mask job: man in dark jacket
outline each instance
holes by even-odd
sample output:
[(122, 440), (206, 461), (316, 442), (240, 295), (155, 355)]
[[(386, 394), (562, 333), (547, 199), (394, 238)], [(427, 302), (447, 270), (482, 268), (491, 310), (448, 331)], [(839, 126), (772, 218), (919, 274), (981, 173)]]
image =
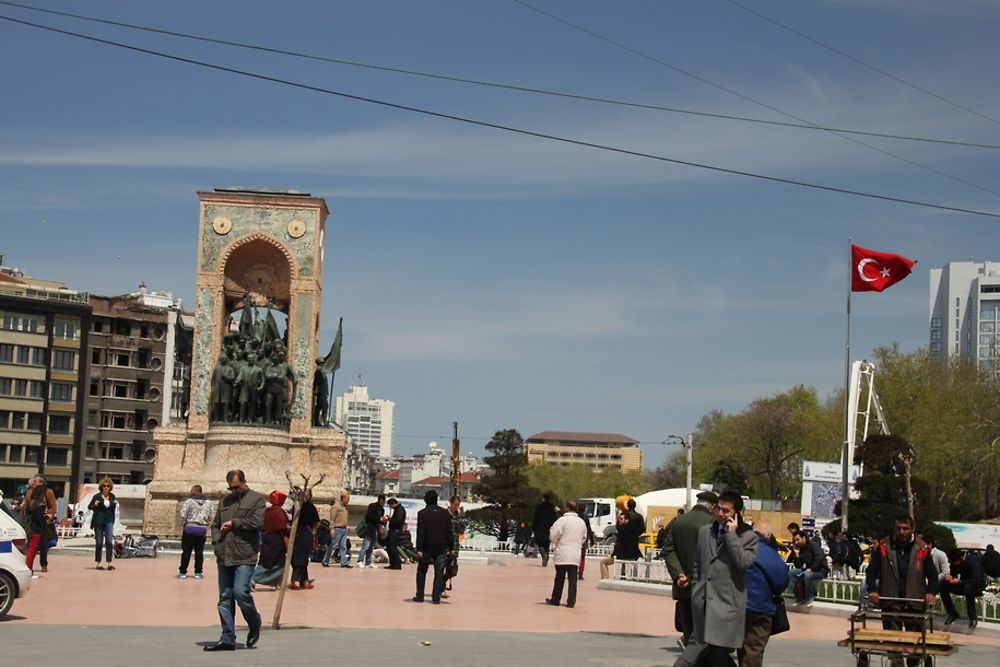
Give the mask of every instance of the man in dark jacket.
[(645, 518), (636, 511), (636, 501), (631, 498), (626, 502), (625, 523), (617, 529), (622, 533), (620, 553), (618, 557), (622, 560), (638, 560), (642, 558), (639, 542), (642, 535), (645, 531)]
[(365, 530), (358, 560), (358, 567), (363, 568), (372, 564), (372, 551), (378, 543), (379, 528), (388, 521), (384, 514), (384, 507), (387, 497), (383, 494), (379, 494), (375, 502), (369, 504), (364, 518)]
[(952, 599), (952, 594), (964, 595), (970, 628), (974, 628), (978, 625), (976, 598), (982, 595), (985, 581), (979, 556), (966, 556), (960, 549), (951, 549), (948, 553), (948, 559), (950, 566), (950, 572), (941, 578), (939, 591), (947, 614), (945, 625), (949, 625), (960, 617)]
[(405, 508), (401, 505), (397, 499), (393, 498), (388, 501), (391, 512), (388, 522), (387, 549), (389, 560), (389, 565), (386, 569), (401, 570), (402, 563), (398, 549), (400, 535), (405, 525), (406, 519), (406, 513)]
[[(883, 609), (883, 629), (921, 631), (923, 624), (920, 619), (907, 620), (886, 612), (922, 612), (922, 605), (887, 600), (883, 602), (881, 598), (900, 598), (924, 600), (928, 607), (933, 606), (938, 588), (939, 579), (937, 569), (930, 554), (931, 548), (913, 533), (913, 517), (902, 515), (895, 519), (893, 534), (873, 545), (865, 582), (869, 593), (869, 601)], [(907, 664), (911, 667), (918, 665), (923, 658), (907, 658)]]
[(219, 593), (218, 609), (223, 632), (219, 641), (204, 647), (206, 651), (235, 651), (235, 604), (238, 604), (249, 629), (246, 642), (247, 647), (253, 647), (259, 639), (261, 620), (251, 593), (250, 583), (258, 557), (260, 531), (263, 527), (266, 501), (262, 494), (250, 490), (246, 483), (245, 473), (239, 469), (227, 472), (227, 484), (230, 494), (221, 500), (212, 525), (212, 537), (217, 561)]
[(747, 597), (744, 645), (738, 651), (741, 667), (763, 667), (763, 655), (772, 630), (772, 618), (777, 610), (774, 599), (782, 594), (789, 581), (789, 571), (784, 561), (774, 548), (770, 546), (772, 535), (767, 524), (759, 521), (755, 527), (759, 540), (755, 560), (746, 573), (746, 583)]
[(985, 575), (992, 578), (1000, 578), (1000, 552), (997, 552), (993, 544), (988, 544), (982, 559), (982, 566)]
[(797, 604), (804, 603), (808, 606), (812, 606), (815, 596), (815, 583), (825, 578), (828, 571), (826, 557), (822, 549), (815, 541), (810, 539), (802, 532), (798, 532), (793, 537), (794, 558), (791, 573), (791, 579), (793, 591)]
[(714, 521), (714, 509), (718, 499), (717, 495), (710, 491), (701, 491), (696, 498), (696, 503), (690, 511), (672, 521), (663, 548), (664, 559), (672, 580), (672, 596), (675, 601), (675, 629), (683, 635), (677, 640), (682, 649), (686, 647), (693, 631), (693, 626), (690, 582), (693, 578), (695, 553), (700, 529)]
[(542, 559), (542, 567), (546, 566), (549, 558), (549, 532), (558, 517), (552, 498), (551, 492), (545, 492), (543, 496), (542, 502), (537, 505), (533, 513), (532, 525), (535, 541)]
[(426, 507), (417, 513), (417, 555), (418, 563), (416, 578), (416, 595), (412, 598), (414, 602), (423, 602), (427, 571), (432, 561), (434, 565), (434, 576), (432, 594), (432, 604), (440, 604), (445, 581), (444, 570), (448, 558), (456, 549), (451, 528), (451, 517), (448, 511), (438, 505), (438, 493), (432, 489), (427, 491), (424, 497)]

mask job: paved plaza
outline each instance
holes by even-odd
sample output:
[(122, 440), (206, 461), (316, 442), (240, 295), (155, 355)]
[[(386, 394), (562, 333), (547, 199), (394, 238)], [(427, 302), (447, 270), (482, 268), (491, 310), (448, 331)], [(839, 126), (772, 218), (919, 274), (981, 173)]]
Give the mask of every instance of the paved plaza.
[[(96, 571), (89, 556), (56, 551), (51, 557), (50, 572), (39, 576), (27, 597), (16, 602), (12, 615), (0, 625), (0, 652), (6, 665), (69, 660), (71, 665), (190, 665), (213, 664), (267, 665), (342, 664), (367, 665), (590, 665), (614, 667), (671, 666), (677, 658), (671, 600), (664, 597), (598, 589), (596, 562), (590, 564), (575, 609), (549, 607), (542, 602), (551, 589), (552, 570), (533, 560), (475, 557), (465, 554), (452, 596), (440, 606), (412, 603), (415, 565), (400, 571), (310, 567), (316, 589), (286, 592), (281, 631), (269, 629), (277, 593), (261, 589), (255, 596), (267, 626), (256, 649), (208, 655), (199, 646), (219, 639), (214, 561), (207, 561), (205, 580), (175, 580), (177, 555), (164, 551), (158, 559), (119, 560), (115, 572)], [(848, 650), (834, 645), (847, 631), (846, 609), (843, 616), (793, 614), (791, 632), (775, 638), (767, 650), (767, 665), (855, 664)], [(985, 631), (973, 636), (957, 635), (961, 651), (940, 665), (1000, 665), (1000, 637)], [(238, 624), (238, 641), (245, 639), (246, 629)]]

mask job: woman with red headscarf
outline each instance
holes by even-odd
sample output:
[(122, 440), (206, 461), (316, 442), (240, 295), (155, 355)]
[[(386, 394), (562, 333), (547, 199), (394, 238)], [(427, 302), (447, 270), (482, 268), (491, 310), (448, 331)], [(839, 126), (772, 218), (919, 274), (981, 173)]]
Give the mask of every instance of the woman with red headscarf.
[(275, 490), (267, 497), (271, 505), (265, 510), (262, 545), (257, 566), (252, 577), (252, 583), (277, 587), (282, 578), (287, 551), (288, 515), (282, 507), (288, 497), (285, 493)]

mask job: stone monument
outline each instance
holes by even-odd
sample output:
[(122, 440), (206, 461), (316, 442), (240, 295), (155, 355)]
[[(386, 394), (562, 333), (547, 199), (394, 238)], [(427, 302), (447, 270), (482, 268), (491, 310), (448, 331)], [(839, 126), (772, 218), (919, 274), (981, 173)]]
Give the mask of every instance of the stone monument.
[[(212, 192), (199, 192), (200, 212), (190, 400), (186, 423), (171, 423), (153, 431), (156, 450), (153, 479), (147, 488), (143, 531), (163, 537), (180, 535), (179, 506), (196, 483), (214, 500), (226, 493), (225, 473), (233, 467), (245, 470), (250, 487), (265, 494), (275, 489), (287, 490), (286, 472), (326, 476), (313, 495), (318, 503), (334, 499), (341, 489), (346, 436), (333, 428), (313, 425), (313, 382), (318, 351), (325, 221), (329, 212), (324, 200), (297, 192), (219, 189)], [(286, 324), (281, 332), (281, 314)]]

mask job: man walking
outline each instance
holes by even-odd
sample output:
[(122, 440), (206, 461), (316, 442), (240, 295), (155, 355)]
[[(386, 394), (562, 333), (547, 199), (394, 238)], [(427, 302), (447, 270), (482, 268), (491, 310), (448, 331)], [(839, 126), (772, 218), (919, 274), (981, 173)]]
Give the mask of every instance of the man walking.
[(547, 565), (549, 558), (549, 533), (558, 516), (555, 506), (552, 501), (552, 492), (544, 492), (542, 502), (535, 507), (532, 522), (532, 529), (534, 534), (535, 542), (540, 554), (543, 567)]
[(182, 505), (179, 513), (183, 523), (182, 539), (181, 543), (182, 553), (177, 579), (186, 579), (192, 551), (195, 559), (194, 566), (194, 578), (199, 580), (203, 578), (203, 552), (209, 525), (211, 523), (214, 509), (211, 502), (203, 493), (201, 485), (194, 485), (191, 490), (191, 495)]
[(220, 640), (203, 648), (207, 651), (235, 651), (235, 605), (238, 604), (249, 629), (245, 645), (251, 649), (259, 640), (261, 620), (251, 593), (250, 582), (257, 560), (259, 545), (259, 533), (263, 526), (266, 501), (263, 495), (249, 489), (246, 483), (245, 472), (235, 468), (227, 473), (227, 484), (230, 494), (221, 500), (212, 525), (212, 534), (218, 570), (219, 596), (218, 608), (222, 629)]
[(322, 567), (329, 567), (330, 559), (333, 554), (339, 550), (339, 563), (341, 568), (351, 568), (347, 548), (347, 536), (348, 514), (347, 507), (350, 500), (349, 492), (341, 492), (339, 499), (331, 505), (331, 512), (330, 525), (333, 532), (330, 543), (324, 556), (322, 563)]
[(702, 491), (696, 495), (696, 503), (690, 511), (672, 521), (668, 529), (663, 549), (665, 562), (672, 581), (672, 596), (675, 601), (675, 629), (682, 634), (678, 641), (682, 649), (686, 648), (693, 632), (693, 625), (691, 595), (691, 583), (694, 577), (694, 563), (699, 531), (714, 520), (714, 509), (719, 497), (712, 491)]
[(387, 497), (383, 494), (379, 494), (375, 502), (369, 504), (364, 518), (365, 530), (358, 560), (358, 567), (363, 568), (372, 564), (372, 552), (377, 544), (379, 529), (387, 520), (384, 514), (384, 507)]
[(564, 584), (564, 580), (568, 579), (568, 594), (566, 604), (567, 608), (573, 608), (576, 602), (577, 578), (581, 551), (587, 542), (587, 527), (583, 519), (578, 515), (575, 502), (569, 500), (566, 504), (564, 513), (553, 525), (550, 531), (550, 543), (552, 547), (555, 570), (555, 578), (551, 596), (544, 601), (548, 604), (557, 607), (560, 603)]
[[(909, 613), (919, 613), (923, 611), (921, 603), (901, 603), (898, 599), (924, 600), (929, 607), (934, 604), (939, 582), (938, 572), (930, 555), (930, 547), (915, 535), (913, 517), (901, 514), (895, 519), (893, 533), (872, 547), (869, 565), (866, 574), (866, 582), (870, 601), (883, 610), (882, 623), (884, 629), (921, 631), (923, 623), (920, 619), (908, 620), (893, 615), (888, 612)], [(918, 665), (923, 658), (907, 658), (907, 664), (912, 667)], [(882, 602), (881, 597), (896, 598), (896, 600)], [(901, 661), (897, 654), (892, 661), (897, 664)]]
[(743, 646), (746, 603), (746, 572), (755, 560), (758, 543), (758, 536), (742, 519), (743, 499), (737, 492), (725, 491), (719, 497), (716, 509), (716, 520), (700, 529), (694, 562), (694, 578), (691, 584), (694, 630), (691, 642), (675, 664), (685, 667), (703, 664), (707, 667), (728, 667), (731, 663), (730, 652)]
[(406, 522), (406, 513), (405, 509), (396, 498), (391, 498), (388, 502), (391, 512), (388, 521), (388, 532), (386, 544), (386, 548), (388, 553), (389, 564), (386, 569), (397, 570), (402, 570), (402, 561), (398, 549), (399, 539)]
[(449, 512), (438, 505), (438, 492), (431, 488), (424, 496), (426, 507), (418, 512), (417, 521), (417, 552), (418, 564), (416, 576), (416, 595), (412, 598), (414, 602), (424, 602), (426, 577), (431, 562), (434, 566), (434, 576), (432, 592), (432, 604), (440, 604), (445, 579), (444, 570), (447, 559), (456, 549), (451, 528), (451, 518)]

